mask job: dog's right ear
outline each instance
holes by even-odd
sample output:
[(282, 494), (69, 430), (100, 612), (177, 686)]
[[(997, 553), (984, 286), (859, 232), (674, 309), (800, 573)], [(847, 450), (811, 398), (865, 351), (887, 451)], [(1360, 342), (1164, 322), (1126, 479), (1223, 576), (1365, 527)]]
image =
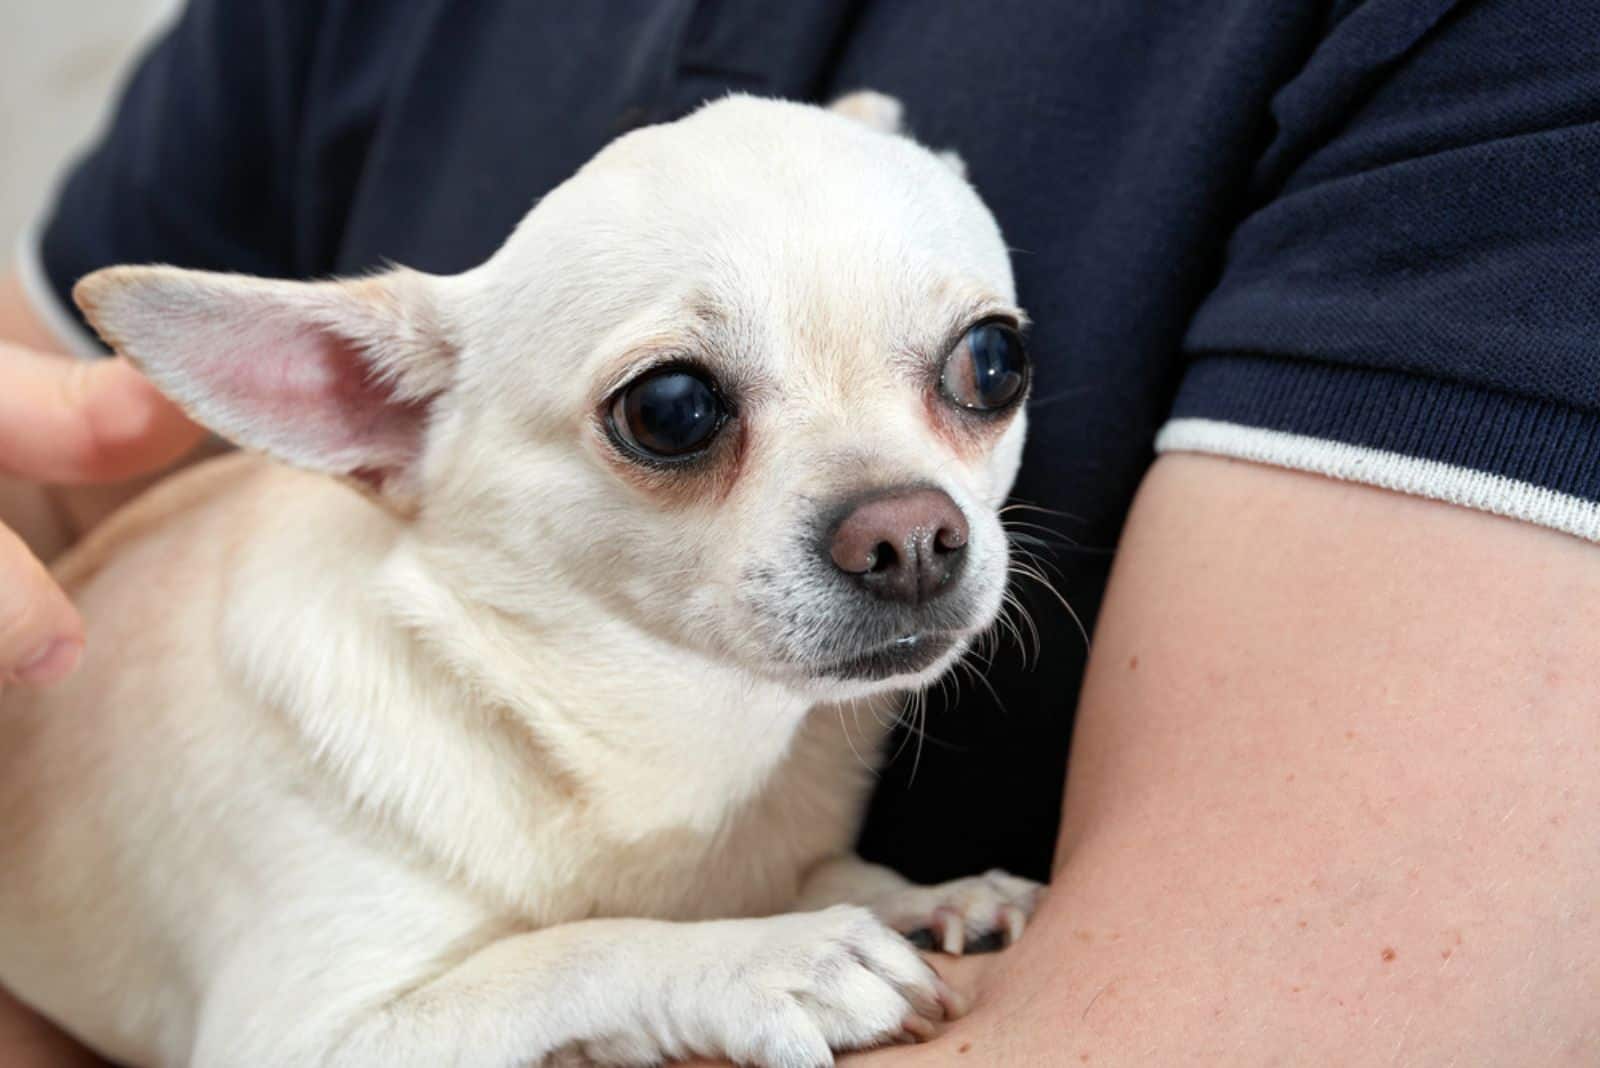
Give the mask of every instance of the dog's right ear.
[(895, 135), (903, 134), (903, 106), (897, 98), (872, 90), (856, 90), (836, 99), (827, 107), (830, 111), (862, 123), (880, 132)]
[[(897, 98), (872, 90), (858, 90), (835, 99), (828, 107), (830, 111), (862, 123), (880, 132), (900, 136), (909, 136), (904, 124), (904, 107)], [(935, 151), (936, 156), (962, 178), (967, 179), (967, 170), (963, 159), (953, 150)]]
[(107, 343), (126, 356), (197, 421), (240, 446), (265, 452), (295, 466), (355, 478), (401, 509), (411, 504), (430, 406), (454, 378), (454, 351), (438, 324), (431, 277), (403, 269), (360, 280), (306, 283), (158, 267), (112, 267), (84, 277), (73, 290), (76, 301)]

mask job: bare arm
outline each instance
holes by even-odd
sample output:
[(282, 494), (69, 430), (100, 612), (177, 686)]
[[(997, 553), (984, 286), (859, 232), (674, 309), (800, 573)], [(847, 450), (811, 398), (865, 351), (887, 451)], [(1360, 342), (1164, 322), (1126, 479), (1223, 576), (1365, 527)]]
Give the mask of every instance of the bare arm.
[(1167, 456), (1151, 470), (1127, 528), (1082, 696), (1056, 878), (1028, 937), (988, 965), (977, 1010), (930, 1046), (861, 1055), (864, 1064), (1593, 1064), (1600, 1059), (1600, 926), (1592, 906), (1600, 897), (1600, 656), (1600, 548), (1529, 525), (1330, 480), (1199, 456)]

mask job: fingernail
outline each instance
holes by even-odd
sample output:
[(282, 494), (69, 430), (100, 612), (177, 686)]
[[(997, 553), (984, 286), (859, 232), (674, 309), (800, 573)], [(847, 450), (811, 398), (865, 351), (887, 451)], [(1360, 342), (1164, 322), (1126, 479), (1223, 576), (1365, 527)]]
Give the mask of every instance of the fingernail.
[(22, 661), (14, 671), (14, 677), (20, 682), (30, 685), (45, 685), (57, 682), (68, 676), (77, 666), (83, 647), (82, 642), (71, 639), (56, 639), (49, 642)]

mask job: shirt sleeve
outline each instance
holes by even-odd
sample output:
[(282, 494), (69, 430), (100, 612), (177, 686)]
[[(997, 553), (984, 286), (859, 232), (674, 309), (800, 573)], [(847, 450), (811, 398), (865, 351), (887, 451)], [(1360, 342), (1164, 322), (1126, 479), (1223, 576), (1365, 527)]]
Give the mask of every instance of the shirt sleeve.
[(1408, 5), (1379, 0), (1358, 7), (1330, 30), (1301, 72), (1276, 94), (1273, 137), (1256, 169), (1248, 208), (1231, 240), (1219, 282), (1199, 308), (1184, 340), (1188, 368), (1157, 450), (1205, 452), (1305, 470), (1471, 506), (1600, 541), (1600, 154), (1600, 13), (1556, 0), (1454, 5), (1429, 19), (1396, 17)]
[(114, 263), (161, 262), (188, 267), (282, 276), (295, 273), (293, 171), (303, 94), (316, 37), (316, 5), (298, 0), (192, 0), (170, 31), (145, 54), (123, 91), (106, 130), (65, 175), (46, 217), (24, 238), (20, 264), (25, 286), (42, 314), (70, 341), (90, 337), (70, 298), (71, 286), (86, 273)]

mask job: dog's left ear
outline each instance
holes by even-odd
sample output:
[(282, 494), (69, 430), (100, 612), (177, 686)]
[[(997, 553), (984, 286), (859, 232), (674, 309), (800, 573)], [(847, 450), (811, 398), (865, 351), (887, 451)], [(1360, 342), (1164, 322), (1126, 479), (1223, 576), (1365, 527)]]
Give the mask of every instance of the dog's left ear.
[[(883, 133), (901, 136), (910, 136), (904, 126), (904, 108), (899, 100), (886, 94), (869, 90), (859, 90), (837, 98), (829, 106), (830, 111), (862, 123)], [(963, 179), (967, 177), (966, 166), (963, 159), (951, 149), (934, 153)]]
[(237, 444), (269, 454), (295, 466), (358, 479), (402, 511), (412, 502), (430, 407), (454, 378), (454, 351), (439, 326), (432, 277), (404, 270), (352, 281), (302, 283), (157, 267), (114, 267), (85, 276), (73, 291), (76, 300), (98, 332), (200, 423)]

